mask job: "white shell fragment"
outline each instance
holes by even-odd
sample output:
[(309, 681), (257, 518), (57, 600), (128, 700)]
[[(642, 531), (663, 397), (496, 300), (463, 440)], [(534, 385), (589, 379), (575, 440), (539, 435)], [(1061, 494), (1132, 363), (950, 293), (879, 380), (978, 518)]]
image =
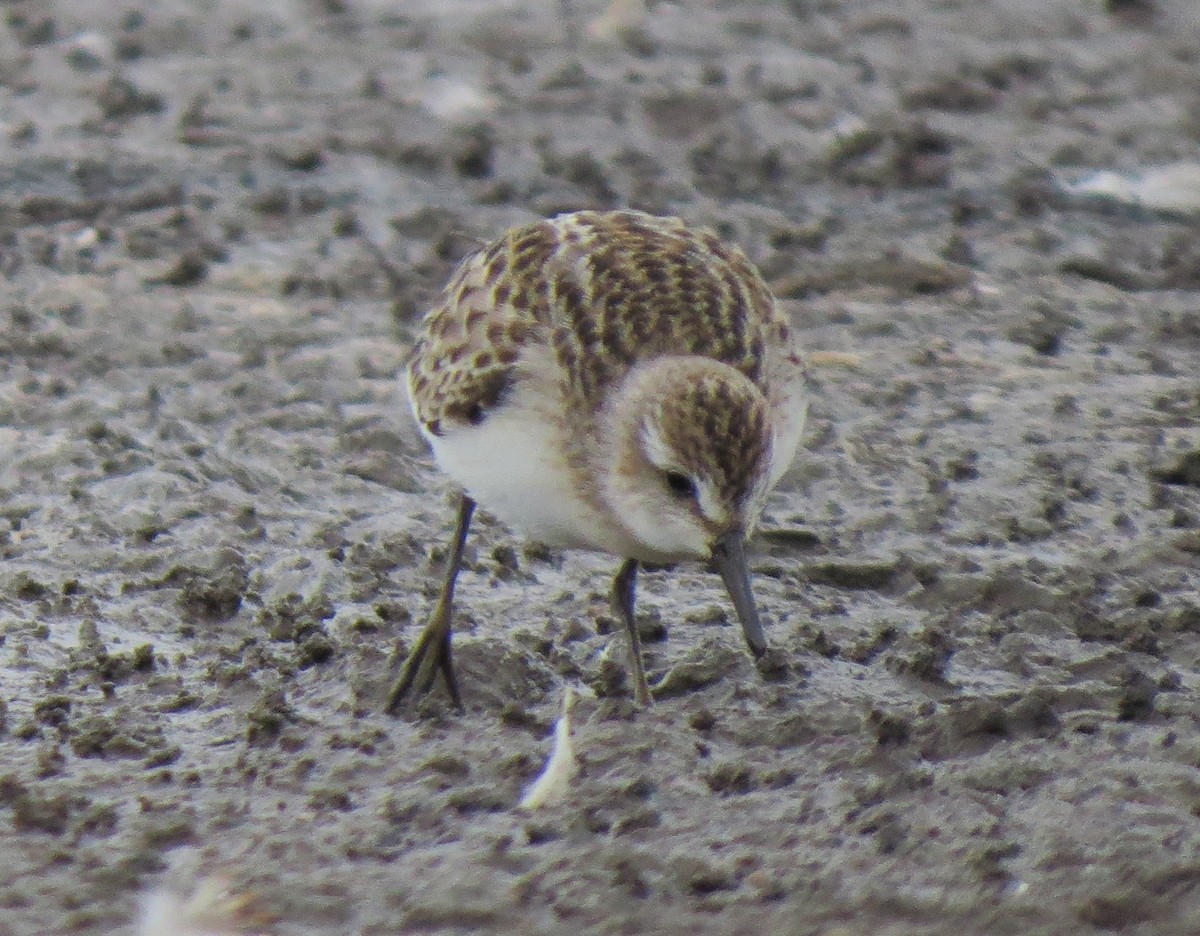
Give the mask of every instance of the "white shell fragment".
[(568, 685), (564, 694), (562, 715), (556, 723), (554, 735), (554, 747), (543, 771), (530, 786), (518, 805), (519, 810), (532, 811), (561, 802), (566, 795), (572, 780), (578, 772), (578, 762), (575, 756), (570, 733), (569, 713), (574, 701), (574, 691)]
[(473, 120), (496, 110), (498, 106), (497, 99), (470, 82), (446, 76), (438, 76), (427, 81), (421, 89), (409, 98), (422, 106), (436, 117), (448, 123)]
[(587, 31), (590, 37), (597, 40), (617, 40), (629, 32), (643, 28), (647, 17), (647, 9), (644, 0), (613, 0), (602, 15), (590, 21), (587, 25)]
[(1200, 214), (1200, 163), (1184, 162), (1148, 168), (1138, 172), (1096, 171), (1074, 182), (1064, 181), (1060, 183), (1066, 194), (1079, 198), (1094, 199), (1148, 210), (1176, 214)]

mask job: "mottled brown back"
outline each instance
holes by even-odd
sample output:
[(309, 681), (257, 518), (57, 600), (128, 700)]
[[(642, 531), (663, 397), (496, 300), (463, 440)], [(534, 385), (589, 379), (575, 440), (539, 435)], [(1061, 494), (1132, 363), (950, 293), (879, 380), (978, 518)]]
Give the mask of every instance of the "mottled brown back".
[(694, 354), (730, 364), (759, 386), (764, 386), (764, 347), (785, 348), (789, 332), (762, 278), (739, 249), (725, 245), (711, 231), (689, 228), (681, 220), (622, 211), (575, 213), (513, 229), (462, 264), (427, 317), (410, 362), (410, 383), (419, 418), (436, 435), (446, 419), (476, 424), (499, 402), (515, 377), (524, 346), (534, 341), (550, 346), (562, 371), (564, 404), (569, 414), (591, 416), (602, 404), (607, 386), (617, 382), (637, 360), (669, 354)]

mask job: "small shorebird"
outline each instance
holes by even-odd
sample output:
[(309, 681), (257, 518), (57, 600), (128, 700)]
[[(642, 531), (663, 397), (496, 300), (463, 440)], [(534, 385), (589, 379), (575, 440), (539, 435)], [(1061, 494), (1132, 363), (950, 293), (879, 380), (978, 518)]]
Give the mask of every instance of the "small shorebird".
[(804, 364), (790, 330), (761, 276), (741, 251), (678, 219), (628, 211), (583, 211), (517, 227), (461, 264), (424, 322), (406, 371), (411, 407), (439, 465), (463, 489), (441, 594), (388, 699), (393, 712), (414, 685), (428, 690), (440, 669), (454, 705), (463, 708), (451, 656), (452, 601), (464, 545), (476, 501), (516, 530), (552, 547), (596, 549), (623, 558), (613, 584), (613, 600), (628, 633), (637, 700), (650, 703), (634, 612), (637, 566), (693, 560), (709, 562), (727, 587), (751, 652), (760, 657), (766, 644), (750, 585), (744, 547), (767, 494), (789, 467), (801, 437), (807, 408)]

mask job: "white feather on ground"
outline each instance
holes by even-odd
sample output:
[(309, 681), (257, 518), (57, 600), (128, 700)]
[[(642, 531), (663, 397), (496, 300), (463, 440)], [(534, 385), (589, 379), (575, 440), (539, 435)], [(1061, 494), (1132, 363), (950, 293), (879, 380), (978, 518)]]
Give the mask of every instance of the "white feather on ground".
[(574, 701), (574, 692), (568, 685), (564, 694), (562, 715), (556, 723), (554, 734), (554, 748), (542, 772), (529, 787), (517, 807), (521, 810), (532, 811), (558, 803), (565, 798), (572, 780), (578, 772), (578, 764), (571, 741), (569, 714)]

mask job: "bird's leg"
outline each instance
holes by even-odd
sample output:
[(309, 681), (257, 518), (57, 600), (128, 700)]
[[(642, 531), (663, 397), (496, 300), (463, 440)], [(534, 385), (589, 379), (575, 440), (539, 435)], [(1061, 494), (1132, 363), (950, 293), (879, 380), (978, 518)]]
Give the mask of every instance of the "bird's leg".
[(428, 691), (440, 669), (453, 704), (461, 712), (463, 707), (451, 656), (452, 624), (452, 607), (455, 584), (461, 564), (466, 539), (476, 502), (465, 493), (460, 496), (458, 514), (445, 576), (437, 603), (429, 620), (406, 660), (400, 677), (389, 695), (386, 711), (393, 714), (415, 683), (420, 682), (419, 693)]
[(636, 559), (625, 559), (614, 579), (612, 597), (615, 608), (625, 623), (629, 639), (631, 665), (635, 683), (635, 693), (637, 701), (640, 705), (647, 706), (653, 702), (644, 672), (640, 639), (635, 616), (635, 598), (638, 563)]

